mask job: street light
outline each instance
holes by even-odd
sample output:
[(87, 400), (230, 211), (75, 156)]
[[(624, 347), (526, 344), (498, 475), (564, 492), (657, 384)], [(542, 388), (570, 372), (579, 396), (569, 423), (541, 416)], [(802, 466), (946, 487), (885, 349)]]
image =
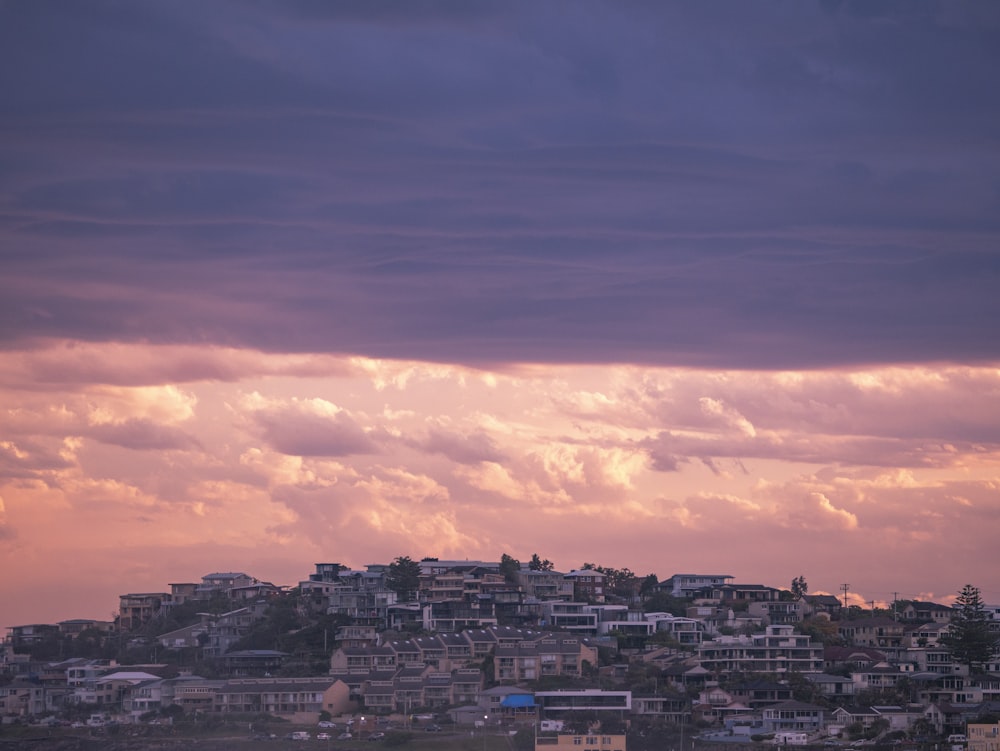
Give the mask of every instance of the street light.
[(487, 750), (486, 749), (486, 743), (487, 727), (488, 715), (483, 715), (483, 751)]

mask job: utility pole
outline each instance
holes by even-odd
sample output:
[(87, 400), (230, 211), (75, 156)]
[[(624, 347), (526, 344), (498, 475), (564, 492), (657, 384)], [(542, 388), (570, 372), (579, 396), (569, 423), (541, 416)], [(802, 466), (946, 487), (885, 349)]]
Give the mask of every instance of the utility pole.
[(897, 601), (899, 592), (893, 592), (893, 599), (892, 612), (894, 621), (898, 620), (898, 617), (896, 609)]
[(875, 602), (876, 601), (873, 600), (869, 601), (872, 615), (874, 618), (875, 610)]
[(846, 611), (848, 604), (848, 595), (850, 584), (845, 583), (841, 585), (841, 590), (843, 591), (844, 607)]

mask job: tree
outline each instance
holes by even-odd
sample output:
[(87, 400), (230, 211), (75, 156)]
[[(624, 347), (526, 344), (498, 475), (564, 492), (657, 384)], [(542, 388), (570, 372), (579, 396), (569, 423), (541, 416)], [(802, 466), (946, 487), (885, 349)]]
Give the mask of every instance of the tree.
[(549, 559), (541, 559), (537, 553), (533, 553), (530, 561), (528, 565), (529, 569), (533, 571), (553, 571), (554, 565)]
[(399, 556), (389, 565), (386, 577), (386, 586), (397, 594), (400, 602), (409, 602), (414, 600), (420, 584), (420, 576), (421, 572), (419, 564), (407, 556)]
[(791, 586), (791, 592), (796, 599), (802, 599), (808, 592), (808, 585), (803, 575), (801, 575), (792, 579)]
[(499, 565), (499, 571), (509, 583), (517, 583), (517, 577), (521, 569), (520, 561), (505, 553), (503, 553)]
[(953, 615), (949, 631), (941, 637), (940, 641), (949, 651), (956, 662), (967, 665), (971, 673), (991, 660), (998, 650), (996, 636), (990, 631), (988, 616), (979, 589), (968, 583), (962, 590), (956, 601), (957, 612)]

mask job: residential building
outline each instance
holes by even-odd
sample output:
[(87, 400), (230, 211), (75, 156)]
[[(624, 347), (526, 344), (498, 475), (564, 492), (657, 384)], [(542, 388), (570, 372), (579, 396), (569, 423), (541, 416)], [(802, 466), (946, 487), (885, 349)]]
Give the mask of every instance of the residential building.
[(540, 638), (520, 641), (512, 644), (497, 644), (494, 656), (494, 680), (503, 683), (518, 683), (537, 680), (546, 676), (569, 676), (582, 677), (585, 664), (597, 667), (598, 661), (598, 648), (586, 640), (569, 634), (545, 633)]
[(823, 645), (811, 641), (809, 636), (795, 633), (791, 625), (773, 625), (767, 627), (765, 633), (746, 636), (724, 636), (705, 642), (698, 646), (696, 654), (701, 666), (714, 673), (729, 672), (800, 673), (823, 672)]
[(632, 692), (627, 690), (617, 691), (608, 691), (600, 689), (566, 689), (554, 691), (536, 691), (534, 697), (539, 709), (539, 717), (546, 719), (570, 719), (575, 712), (597, 712), (599, 720), (600, 713), (609, 712), (622, 719), (631, 712), (632, 702)]
[(317, 678), (247, 678), (225, 681), (218, 689), (214, 698), (214, 710), (221, 713), (262, 714), (266, 713), (287, 719), (293, 722), (314, 724), (318, 720), (320, 712), (326, 711), (334, 715), (349, 711), (352, 707), (347, 684), (335, 678), (321, 677)]
[(730, 575), (704, 574), (676, 574), (658, 584), (657, 589), (664, 591), (675, 597), (690, 598), (707, 588), (723, 585), (730, 582), (734, 577)]
[(52, 637), (57, 636), (60, 632), (60, 626), (53, 624), (27, 624), (8, 627), (7, 642), (14, 650), (23, 650)]
[(884, 616), (875, 616), (840, 622), (838, 629), (840, 636), (850, 645), (876, 648), (882, 650), (889, 650), (898, 651), (906, 646), (906, 626), (900, 622)]
[(975, 723), (969, 723), (966, 730), (967, 742), (967, 751), (1000, 751), (1000, 723), (985, 724)]
[(535, 751), (558, 751), (562, 749), (569, 751), (626, 751), (626, 734), (607, 734), (595, 730), (584, 735), (563, 733), (538, 735), (535, 740)]
[(606, 574), (592, 569), (582, 569), (571, 571), (564, 575), (565, 579), (571, 582), (573, 587), (573, 600), (591, 603), (603, 603), (605, 599), (605, 588)]
[(759, 619), (764, 625), (781, 624), (794, 624), (803, 620), (808, 606), (803, 600), (792, 600), (788, 601), (776, 600), (768, 600), (766, 601), (751, 601), (748, 607), (748, 613), (752, 616)]
[(796, 732), (815, 733), (825, 726), (825, 710), (820, 706), (798, 701), (790, 700), (763, 708), (761, 713), (764, 728), (769, 732)]
[(170, 595), (166, 593), (131, 593), (121, 595), (119, 599), (119, 627), (124, 633), (138, 630), (156, 616), (160, 614), (164, 604), (170, 600)]
[(708, 586), (694, 594), (695, 601), (707, 604), (714, 604), (729, 605), (737, 603), (768, 602), (776, 602), (780, 599), (781, 590), (763, 585), (757, 584), (737, 584), (727, 583), (725, 584)]
[(542, 602), (542, 612), (544, 625), (548, 628), (586, 635), (596, 635), (598, 617), (597, 613), (589, 609), (586, 602), (572, 602), (560, 600)]
[(945, 624), (950, 623), (955, 610), (949, 606), (931, 602), (926, 602), (914, 601), (907, 604), (901, 611), (901, 615), (905, 620), (910, 621), (934, 622)]

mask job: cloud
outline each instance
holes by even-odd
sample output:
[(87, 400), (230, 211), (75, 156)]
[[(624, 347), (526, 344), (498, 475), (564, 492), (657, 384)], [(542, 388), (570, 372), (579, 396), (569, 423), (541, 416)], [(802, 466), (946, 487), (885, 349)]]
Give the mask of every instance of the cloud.
[(379, 446), (362, 427), (346, 412), (341, 410), (331, 403), (320, 400), (297, 401), (253, 411), (249, 417), (263, 440), (270, 446), (279, 452), (290, 455), (340, 457), (358, 454), (370, 454), (379, 452)]
[(177, 428), (157, 424), (147, 420), (137, 419), (130, 419), (120, 423), (103, 423), (96, 425), (89, 430), (89, 436), (102, 442), (136, 450), (185, 450), (199, 447), (199, 442), (195, 437)]
[(10, 525), (6, 518), (6, 512), (3, 497), (0, 495), (0, 543), (1, 543), (15, 539), (17, 536), (16, 530)]
[[(85, 13), (69, 7), (5, 9), (0, 42), (7, 64), (0, 243), (5, 253), (0, 343), (9, 348), (43, 337), (93, 343), (158, 344), (179, 349), (161, 363), (81, 363), (109, 383), (134, 384), (172, 367), (174, 380), (231, 379), (250, 363), (225, 360), (237, 352), (329, 353), (483, 366), (514, 362), (613, 363), (772, 369), (947, 361), (989, 362), (1000, 354), (988, 324), (1000, 313), (991, 278), (996, 263), (995, 158), (987, 147), (999, 112), (991, 92), (996, 13), (968, 8), (914, 12), (898, 6), (866, 16), (849, 4), (829, 13), (810, 3), (781, 15), (728, 3), (724, 16), (694, 8), (592, 6), (568, 19), (529, 2), (470, 9), (434, 4), (434, 10), (227, 4), (181, 14), (164, 5), (122, 9), (100, 2)], [(78, 376), (48, 369), (38, 388)], [(218, 349), (199, 363), (193, 351), (206, 343)], [(47, 66), (32, 64), (45, 49)]]
[(484, 433), (463, 434), (432, 428), (423, 439), (407, 441), (410, 445), (430, 453), (438, 453), (460, 464), (474, 464), (480, 462), (502, 462), (505, 457), (492, 437)]

